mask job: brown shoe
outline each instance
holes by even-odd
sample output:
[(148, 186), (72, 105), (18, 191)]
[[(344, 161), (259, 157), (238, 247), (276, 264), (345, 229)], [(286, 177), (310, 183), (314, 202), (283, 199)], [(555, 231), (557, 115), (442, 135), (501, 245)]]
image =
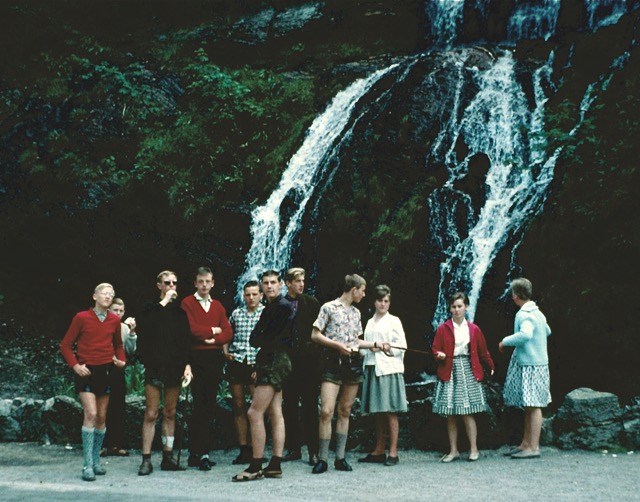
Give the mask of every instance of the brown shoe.
[(139, 476), (143, 476), (151, 474), (153, 471), (153, 467), (150, 459), (143, 459), (139, 469), (138, 474)]

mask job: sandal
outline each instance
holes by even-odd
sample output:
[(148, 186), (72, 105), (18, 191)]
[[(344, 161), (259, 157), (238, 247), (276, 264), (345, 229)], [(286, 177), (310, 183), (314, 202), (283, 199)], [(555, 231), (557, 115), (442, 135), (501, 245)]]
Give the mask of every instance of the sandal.
[(252, 473), (244, 471), (232, 477), (232, 481), (237, 482), (242, 482), (258, 480), (263, 479), (264, 475), (263, 471), (259, 470), (258, 472)]
[(457, 454), (448, 454), (443, 456), (440, 460), (441, 463), (449, 463), (454, 461), (458, 459), (459, 458), (459, 454), (455, 453)]
[(269, 478), (281, 478), (282, 476), (282, 470), (278, 469), (266, 469), (263, 474), (264, 474), (264, 477)]

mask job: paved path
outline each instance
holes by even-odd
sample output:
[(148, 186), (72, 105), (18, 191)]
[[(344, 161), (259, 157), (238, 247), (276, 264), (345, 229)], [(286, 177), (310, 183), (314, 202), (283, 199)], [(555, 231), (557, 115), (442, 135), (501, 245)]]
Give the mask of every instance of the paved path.
[(461, 459), (450, 464), (439, 464), (440, 454), (434, 452), (406, 451), (400, 453), (400, 465), (393, 467), (359, 464), (355, 461), (361, 454), (351, 453), (347, 455), (355, 469), (350, 473), (332, 471), (332, 460), (329, 471), (321, 475), (312, 475), (306, 462), (285, 463), (283, 479), (267, 479), (245, 483), (233, 483), (230, 476), (242, 470), (230, 464), (236, 452), (214, 452), (213, 458), (219, 463), (209, 472), (203, 473), (194, 468), (177, 474), (159, 471), (160, 454), (154, 452), (153, 461), (157, 471), (147, 477), (138, 477), (139, 453), (127, 458), (108, 458), (108, 474), (94, 482), (85, 482), (80, 479), (82, 460), (81, 451), (60, 446), (41, 446), (36, 444), (0, 443), (0, 501), (28, 500), (147, 501), (193, 501), (197, 500), (252, 501), (361, 501), (485, 500), (621, 501), (640, 500), (640, 454), (627, 453), (617, 454), (559, 450), (544, 447), (541, 459), (515, 460), (501, 456), (502, 451), (483, 451), (481, 459), (473, 464)]

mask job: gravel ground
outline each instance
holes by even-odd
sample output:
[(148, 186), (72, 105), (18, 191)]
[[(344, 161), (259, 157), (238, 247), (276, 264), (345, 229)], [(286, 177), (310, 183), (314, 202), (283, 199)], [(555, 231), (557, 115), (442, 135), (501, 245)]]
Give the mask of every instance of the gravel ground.
[(233, 484), (231, 477), (242, 469), (230, 464), (236, 452), (215, 451), (211, 457), (219, 463), (209, 472), (201, 472), (195, 469), (177, 473), (159, 471), (160, 453), (154, 453), (153, 460), (156, 471), (148, 477), (136, 476), (140, 458), (138, 451), (126, 458), (107, 458), (107, 475), (92, 482), (85, 482), (80, 479), (82, 457), (80, 449), (54, 445), (46, 446), (30, 443), (0, 443), (0, 501), (30, 500), (134, 500), (138, 502), (171, 500), (280, 501), (357, 501), (381, 498), (387, 501), (429, 500), (437, 497), (452, 500), (578, 500), (583, 501), (640, 500), (640, 454), (626, 453), (617, 454), (559, 450), (544, 447), (541, 459), (515, 460), (502, 456), (504, 450), (483, 451), (479, 462), (469, 463), (463, 458), (450, 464), (439, 464), (440, 453), (411, 450), (400, 452), (400, 464), (393, 467), (357, 463), (358, 453), (349, 452), (348, 457), (355, 470), (350, 473), (333, 471), (331, 458), (329, 471), (321, 475), (312, 475), (306, 461), (285, 463), (283, 478)]

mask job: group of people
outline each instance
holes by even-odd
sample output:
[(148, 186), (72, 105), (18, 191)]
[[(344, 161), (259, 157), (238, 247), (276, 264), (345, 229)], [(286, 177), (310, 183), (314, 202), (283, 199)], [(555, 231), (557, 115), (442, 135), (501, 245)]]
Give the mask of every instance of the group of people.
[[(174, 271), (164, 270), (155, 278), (159, 296), (145, 304), (137, 318), (124, 318), (124, 301), (117, 299), (112, 284), (102, 283), (95, 288), (93, 307), (76, 315), (61, 343), (61, 353), (75, 375), (75, 384), (83, 409), (82, 439), (84, 463), (81, 477), (89, 482), (106, 473), (100, 454), (128, 455), (124, 445), (125, 366), (134, 353), (144, 366), (146, 408), (142, 425), (142, 460), (137, 474), (142, 476), (152, 474), (151, 451), (162, 397), (162, 471), (185, 470), (173, 453), (176, 434), (176, 410), (182, 387), (191, 385), (193, 406), (189, 429), (189, 466), (208, 472), (216, 463), (208, 456), (213, 446), (211, 427), (220, 381), (227, 379), (232, 398), (235, 428), (240, 451), (232, 464), (249, 464), (231, 480), (239, 482), (282, 477), (282, 462), (302, 459), (302, 446), (306, 444), (313, 475), (327, 472), (333, 420), (336, 416), (334, 470), (352, 471), (345, 454), (352, 406), (362, 383), (361, 405), (363, 414), (375, 415), (375, 448), (358, 462), (398, 465), (398, 414), (407, 411), (403, 360), (407, 345), (401, 319), (389, 313), (392, 292), (386, 284), (375, 287), (374, 314), (363, 331), (360, 311), (354, 306), (365, 297), (366, 282), (359, 274), (346, 275), (341, 296), (321, 306), (317, 299), (305, 293), (305, 270), (296, 266), (284, 274), (285, 294), (279, 271), (269, 270), (243, 285), (243, 304), (227, 318), (223, 304), (211, 297), (214, 280), (211, 269), (200, 266), (195, 275), (195, 292), (176, 302), (178, 279)], [(450, 319), (438, 327), (431, 350), (437, 363), (437, 380), (433, 400), (433, 411), (446, 417), (450, 450), (440, 461), (447, 464), (459, 458), (457, 416), (461, 416), (470, 443), (469, 461), (479, 459), (475, 414), (488, 409), (482, 381), (486, 371), (492, 374), (495, 368), (480, 327), (466, 320), (467, 296), (459, 291), (449, 298)], [(505, 384), (505, 404), (525, 408), (524, 436), (520, 445), (509, 454), (514, 458), (538, 458), (543, 408), (551, 401), (546, 341), (551, 329), (532, 298), (531, 282), (521, 277), (511, 283), (512, 300), (520, 307), (513, 334), (500, 341), (499, 350), (515, 346)], [(271, 426), (272, 454), (265, 468), (265, 414)], [(107, 447), (103, 449), (107, 422), (110, 428)]]

